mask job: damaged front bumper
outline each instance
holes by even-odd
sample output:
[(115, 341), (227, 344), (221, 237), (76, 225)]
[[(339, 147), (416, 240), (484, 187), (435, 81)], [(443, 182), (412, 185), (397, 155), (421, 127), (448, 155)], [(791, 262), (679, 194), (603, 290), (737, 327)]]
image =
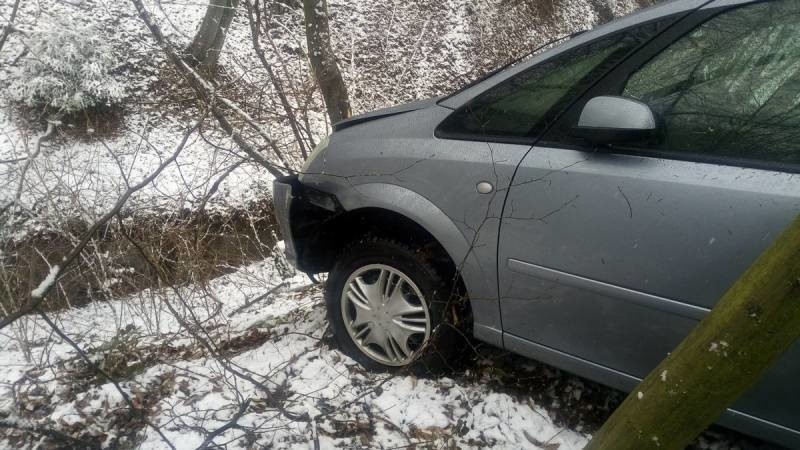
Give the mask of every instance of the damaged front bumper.
[(284, 241), (286, 259), (297, 268), (297, 255), (291, 228), (290, 219), (291, 208), (293, 200), (293, 192), (300, 190), (300, 184), (297, 176), (288, 176), (273, 180), (273, 193), (274, 213)]
[(273, 192), (274, 212), (284, 241), (287, 260), (299, 270), (311, 274), (328, 270), (324, 259), (315, 254), (314, 249), (317, 248), (319, 254), (325, 253), (323, 249), (319, 247), (321, 237), (325, 236), (324, 230), (325, 224), (342, 212), (342, 208), (335, 196), (306, 186), (301, 183), (296, 175), (292, 175), (275, 179), (273, 183)]

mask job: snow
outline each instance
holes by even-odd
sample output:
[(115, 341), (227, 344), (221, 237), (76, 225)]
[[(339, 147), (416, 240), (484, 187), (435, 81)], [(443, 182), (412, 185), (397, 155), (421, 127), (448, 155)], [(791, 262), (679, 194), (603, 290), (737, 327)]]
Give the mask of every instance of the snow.
[(31, 297), (35, 299), (43, 297), (46, 291), (55, 283), (56, 279), (60, 272), (60, 269), (58, 265), (53, 265), (50, 269), (49, 273), (33, 291), (31, 291)]
[[(160, 79), (169, 66), (128, 1), (90, 0), (67, 2), (47, 0), (39, 2), (22, 2), (17, 27), (29, 33), (47, 28), (52, 23), (79, 23), (116, 54), (125, 80), (125, 108), (114, 133), (100, 133), (95, 123), (72, 123), (60, 126), (57, 138), (45, 144), (43, 154), (34, 159), (23, 186), (20, 207), (38, 213), (23, 228), (0, 230), (0, 238), (20, 239), (32, 231), (57, 229), (71, 220), (93, 221), (113, 204), (125, 187), (122, 172), (133, 182), (153, 171), (177, 143), (192, 114), (185, 104), (166, 99)], [(587, 0), (565, 0), (557, 3), (551, 17), (539, 18), (532, 27), (530, 18), (539, 14), (500, 0), (465, 2), (450, 0), (432, 7), (425, 2), (331, 0), (329, 4), (333, 42), (356, 113), (448, 92), (484, 72), (541, 44), (553, 36), (589, 28), (599, 20), (594, 6)], [(209, 124), (202, 137), (195, 135), (176, 163), (131, 199), (123, 212), (124, 216), (193, 210), (203, 205), (210, 210), (223, 212), (242, 208), (269, 195), (272, 176), (251, 160), (233, 170), (207, 204), (202, 201), (217, 178), (245, 156), (229, 138)], [(302, 10), (276, 6), (271, 31), (262, 37), (269, 61), (291, 95), (313, 85), (307, 60), (296, 56), (306, 51)], [(221, 61), (232, 79), (241, 80), (249, 90), (243, 95), (252, 95), (255, 88), (267, 103), (275, 92), (252, 48), (249, 24), (245, 14), (237, 14), (229, 29)], [(202, 2), (159, 2), (148, 0), (144, 3), (169, 39), (179, 48), (188, 46), (207, 6)], [(39, 133), (35, 124), (20, 124), (19, 112), (0, 95), (0, 161), (28, 157), (27, 142)], [(317, 143), (329, 132), (321, 97), (316, 93), (308, 99), (290, 95), (289, 101), (296, 107), (309, 104), (309, 127)], [(13, 197), (25, 161), (0, 165), (0, 187), (0, 206)], [(268, 135), (280, 146), (296, 146), (288, 122), (257, 119), (261, 135)], [(0, 55), (0, 87), (13, 78), (10, 64), (23, 49), (19, 34), (12, 34)], [(614, 2), (614, 14), (620, 15), (637, 7), (632, 0)], [(301, 162), (296, 154), (289, 158), (298, 168)], [(248, 98), (235, 100), (247, 104)]]
[(724, 356), (727, 356), (727, 351), (728, 343), (723, 340), (715, 341), (710, 343), (708, 351), (715, 353), (720, 353)]
[[(299, 274), (270, 298), (241, 310), (245, 303), (285, 281), (269, 261), (244, 266), (201, 287), (188, 285), (176, 290), (152, 290), (55, 314), (55, 320), (100, 364), (112, 342), (135, 342), (136, 348), (158, 348), (160, 357), (129, 377), (120, 377), (121, 385), (131, 397), (146, 401), (141, 392), (158, 392), (155, 403), (149, 404), (150, 418), (179, 450), (195, 448), (206, 438), (198, 429), (212, 430), (226, 423), (236, 413), (243, 398), (252, 400), (251, 406), (238, 422), (242, 426), (225, 432), (216, 441), (288, 449), (312, 449), (316, 439), (321, 448), (352, 447), (389, 448), (416, 444), (425, 448), (540, 448), (549, 444), (562, 450), (583, 449), (590, 435), (557, 424), (549, 409), (523, 394), (498, 390), (498, 385), (450, 377), (422, 378), (409, 375), (369, 373), (330, 344), (321, 290)], [(43, 422), (83, 430), (90, 435), (105, 436), (110, 446), (120, 445), (111, 412), (126, 405), (113, 385), (102, 380), (92, 384), (76, 381), (79, 360), (70, 346), (53, 337), (45, 324), (36, 316), (24, 317), (30, 342), (50, 342), (32, 347), (34, 362), (28, 362), (14, 337), (0, 332), (0, 415), (16, 413), (12, 390), (27, 396), (31, 405), (46, 413)], [(177, 306), (182, 321), (194, 314), (197, 321), (204, 322), (216, 344), (267, 332), (267, 339), (236, 351), (227, 363), (267, 385), (271, 394), (235, 376), (216, 359), (206, 354), (196, 340), (163, 305), (167, 302)], [(139, 428), (140, 449), (169, 448), (153, 428)], [(272, 407), (267, 399), (279, 392), (286, 412), (314, 419), (310, 422), (294, 420)], [(36, 370), (36, 361), (46, 361), (49, 371)], [(171, 357), (168, 348), (181, 349), (183, 356)], [(222, 301), (220, 312), (208, 306)]]
[(109, 73), (118, 64), (110, 47), (106, 45), (107, 38), (100, 29), (74, 21), (66, 22), (63, 17), (56, 16), (51, 19), (43, 19), (41, 24), (34, 31), (27, 33), (23, 39), (30, 52), (10, 69), (7, 93), (12, 99), (30, 106), (47, 104), (60, 111), (75, 112), (97, 104), (119, 101), (124, 95), (124, 84)]
[[(124, 129), (126, 133), (96, 142), (77, 142), (63, 146), (45, 142), (41, 154), (33, 162), (28, 176), (23, 185), (21, 204), (42, 211), (38, 219), (47, 222), (79, 217), (88, 222), (93, 221), (111, 208), (126, 189), (127, 184), (121, 173), (133, 184), (151, 174), (179, 143), (183, 128), (169, 124), (153, 124), (144, 116), (125, 117)], [(204, 137), (211, 143), (197, 135), (193, 136), (175, 163), (167, 168), (148, 186), (134, 195), (126, 205), (123, 214), (153, 214), (184, 209), (196, 209), (202, 202), (219, 176), (241, 159), (233, 150), (233, 144), (223, 137), (213, 133)], [(272, 176), (255, 163), (245, 163), (236, 168), (206, 205), (207, 210), (223, 210), (244, 206), (270, 192)], [(14, 133), (23, 131), (14, 127), (0, 108), (0, 159), (12, 159), (26, 156), (23, 137)], [(6, 165), (0, 169), (0, 184), (12, 187), (18, 183), (19, 168), (12, 165)], [(0, 204), (13, 200), (15, 189), (0, 189)]]
[[(51, 22), (80, 24), (82, 30), (96, 30), (98, 36), (88, 36), (88, 41), (104, 39), (100, 51), (114, 51), (117, 58), (124, 58), (123, 65), (126, 102), (123, 113), (111, 132), (99, 133), (94, 123), (71, 121), (58, 127), (56, 137), (44, 143), (41, 153), (30, 160), (30, 167), (25, 171), (34, 138), (43, 132), (36, 120), (25, 124), (24, 114), (9, 100), (12, 93), (2, 92), (0, 96), (0, 161), (17, 161), (0, 165), (0, 206), (14, 199), (18, 186), (22, 194), (17, 208), (36, 213), (19, 229), (13, 223), (0, 230), (0, 238), (18, 240), (35, 231), (56, 230), (75, 219), (89, 224), (109, 209), (127, 187), (126, 181), (134, 183), (152, 173), (175, 148), (191, 119), (183, 107), (170, 106), (159, 86), (159, 76), (168, 66), (136, 15), (130, 2), (86, 1), (94, 6), (92, 15), (85, 14), (85, 2), (22, 2), (17, 25), (21, 30), (49, 32)], [(151, 183), (132, 197), (122, 212), (123, 216), (170, 213), (183, 210), (196, 210), (201, 204), (209, 211), (223, 212), (239, 209), (269, 196), (273, 176), (253, 161), (240, 162), (244, 156), (230, 138), (209, 124), (199, 133), (195, 133), (177, 161)], [(13, 32), (0, 55), (0, 86), (13, 86), (18, 74), (9, 63), (22, 51), (21, 35)], [(177, 17), (190, 19), (173, 21), (187, 25), (185, 31), (167, 27), (167, 35), (183, 40), (182, 33), (190, 35), (202, 16), (203, 6), (198, 4), (165, 5)], [(206, 203), (205, 199), (216, 180), (237, 164), (216, 192)], [(90, 83), (92, 87), (113, 88), (115, 97), (123, 96), (116, 85)], [(80, 70), (98, 69), (90, 64)]]
[[(586, 435), (555, 425), (546, 410), (522, 397), (492, 391), (481, 384), (458, 382), (450, 378), (426, 379), (403, 375), (370, 374), (322, 339), (327, 326), (320, 290), (309, 286), (305, 276), (295, 276), (288, 287), (266, 302), (234, 314), (250, 298), (282, 281), (269, 263), (260, 262), (213, 280), (204, 293), (190, 287), (179, 292), (190, 305), (195, 305), (199, 321), (206, 317), (204, 306), (212, 296), (224, 302), (222, 314), (213, 318), (216, 336), (244, 336), (256, 329), (274, 333), (265, 343), (231, 357), (230, 364), (265, 381), (271, 387), (284, 389), (286, 410), (315, 418), (316, 435), (310, 423), (292, 421), (270, 408), (249, 410), (239, 422), (260, 429), (256, 442), (260, 445), (271, 443), (277, 448), (308, 448), (315, 434), (323, 448), (360, 443), (361, 436), (340, 437), (335, 430), (350, 421), (373, 423), (374, 434), (368, 437), (372, 447), (386, 447), (431, 441), (466, 446), (481, 442), (501, 448), (537, 448), (534, 442), (558, 443), (560, 449), (579, 449), (588, 441)], [(201, 425), (210, 430), (223, 424), (237, 411), (237, 396), (243, 395), (257, 402), (264, 398), (262, 391), (242, 380), (234, 381), (215, 359), (204, 356), (154, 364), (122, 385), (130, 394), (162, 377), (170, 377), (172, 386), (181, 386), (164, 395), (153, 408), (153, 421), (165, 427), (165, 434), (179, 448), (195, 448), (205, 438), (193, 429)], [(118, 335), (117, 330), (134, 329), (140, 345), (190, 345), (193, 341), (169, 312), (155, 304), (142, 301), (156, 292), (145, 292), (138, 295), (58, 313), (58, 322), (88, 349), (99, 349)], [(47, 420), (109, 433), (109, 424), (86, 419), (123, 405), (121, 396), (110, 383), (102, 383), (54, 404)], [(0, 337), (0, 414), (14, 411), (9, 389), (22, 375), (32, 369), (9, 336)], [(56, 340), (48, 350), (51, 367), (63, 367), (76, 357), (69, 346)], [(41, 388), (49, 394), (60, 395), (71, 387), (67, 374), (58, 374), (43, 381)], [(141, 448), (167, 448), (154, 430), (146, 428)], [(47, 337), (48, 328), (35, 317), (27, 317), (33, 340)], [(232, 430), (219, 437), (219, 442), (245, 438), (242, 431)], [(159, 292), (165, 301), (178, 303), (178, 293)]]

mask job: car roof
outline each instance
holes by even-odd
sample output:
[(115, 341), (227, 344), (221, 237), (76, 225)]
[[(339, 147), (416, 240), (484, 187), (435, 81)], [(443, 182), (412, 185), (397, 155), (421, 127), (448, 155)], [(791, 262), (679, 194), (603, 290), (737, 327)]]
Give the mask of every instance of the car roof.
[(693, 11), (715, 1), (713, 0), (670, 0), (637, 11), (633, 13), (594, 28), (550, 49), (527, 58), (522, 61), (463, 90), (441, 100), (438, 104), (445, 107), (455, 109), (461, 106), (474, 97), (493, 86), (494, 86), (542, 61), (562, 52), (594, 40), (607, 34), (643, 23), (659, 19), (668, 16)]

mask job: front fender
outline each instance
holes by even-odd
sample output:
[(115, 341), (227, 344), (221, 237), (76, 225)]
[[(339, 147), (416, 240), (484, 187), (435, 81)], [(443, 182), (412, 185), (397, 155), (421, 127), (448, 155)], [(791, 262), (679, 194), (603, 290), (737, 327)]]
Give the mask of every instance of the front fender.
[(364, 208), (380, 208), (390, 210), (403, 215), (417, 223), (433, 235), (445, 249), (456, 265), (475, 256), (469, 252), (469, 243), (450, 218), (435, 205), (426, 198), (416, 192), (400, 186), (382, 183), (371, 183), (358, 185), (338, 193), (336, 195), (343, 208), (347, 211)]
[(478, 338), (501, 346), (500, 335), (499, 308), (496, 296), (496, 288), (491, 281), (496, 279), (484, 272), (497, 270), (495, 261), (482, 265), (472, 248), (471, 243), (448, 216), (427, 198), (409, 189), (395, 185), (383, 183), (367, 183), (348, 187), (335, 194), (342, 207), (347, 211), (365, 208), (381, 208), (401, 214), (418, 224), (432, 235), (444, 248), (460, 272), (471, 301), (475, 322), (475, 333)]

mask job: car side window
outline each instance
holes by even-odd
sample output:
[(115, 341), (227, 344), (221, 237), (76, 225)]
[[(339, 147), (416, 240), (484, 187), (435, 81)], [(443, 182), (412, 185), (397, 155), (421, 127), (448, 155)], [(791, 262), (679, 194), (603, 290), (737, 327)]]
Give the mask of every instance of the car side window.
[(537, 132), (545, 128), (544, 124), (555, 115), (554, 110), (567, 106), (567, 100), (576, 96), (590, 83), (615, 65), (640, 43), (657, 31), (662, 22), (643, 25), (634, 29), (622, 31), (570, 50), (540, 63), (530, 69), (507, 80), (483, 93), (455, 112), (439, 125), (436, 134), (444, 137), (488, 139), (494, 138), (535, 136)]
[(648, 104), (663, 124), (663, 140), (648, 147), (664, 150), (733, 158), (792, 164), (800, 164), (800, 2), (793, 0), (781, 0), (745, 6), (719, 14), (676, 41), (632, 74), (627, 81), (620, 95), (638, 99)]

